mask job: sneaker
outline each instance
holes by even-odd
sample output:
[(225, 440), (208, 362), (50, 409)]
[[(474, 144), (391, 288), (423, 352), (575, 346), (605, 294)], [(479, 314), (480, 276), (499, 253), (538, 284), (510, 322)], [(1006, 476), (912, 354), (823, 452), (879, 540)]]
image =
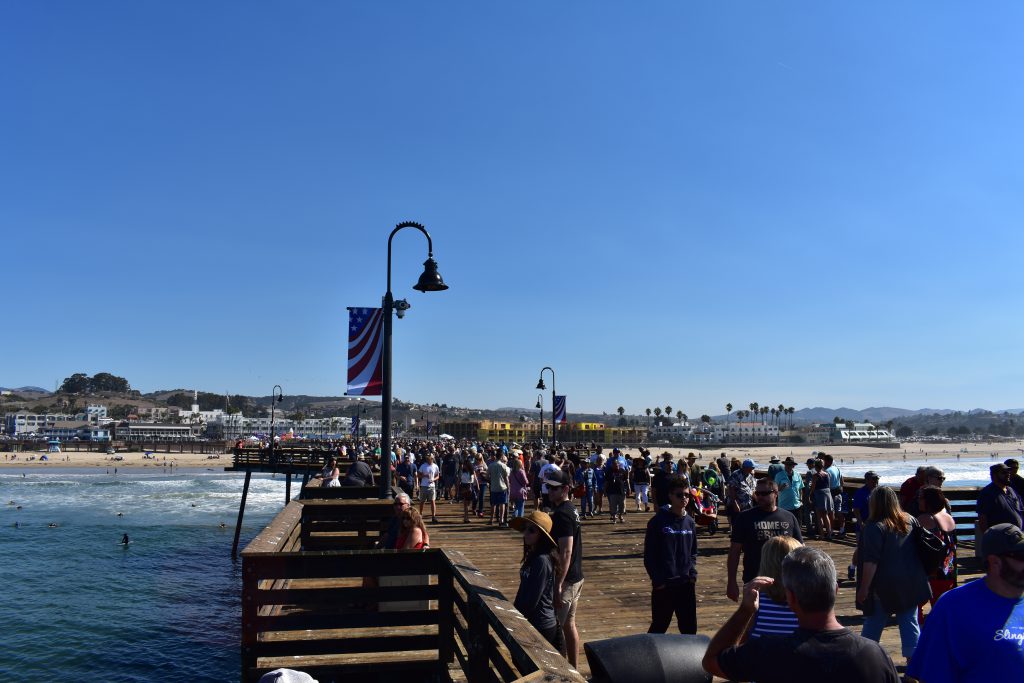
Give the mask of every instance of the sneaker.
[(852, 582), (856, 580), (856, 565), (850, 564), (847, 569), (847, 574), (848, 580)]

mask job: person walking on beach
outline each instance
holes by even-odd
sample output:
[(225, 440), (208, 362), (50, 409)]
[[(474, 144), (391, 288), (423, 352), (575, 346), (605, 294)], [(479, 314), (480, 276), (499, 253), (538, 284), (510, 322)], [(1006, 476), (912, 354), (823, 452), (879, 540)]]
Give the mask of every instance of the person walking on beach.
[(727, 562), (727, 596), (730, 600), (737, 601), (740, 593), (736, 575), (741, 555), (743, 559), (743, 583), (750, 581), (757, 575), (761, 557), (761, 548), (768, 539), (775, 536), (791, 536), (802, 543), (803, 539), (798, 519), (792, 513), (777, 507), (778, 488), (776, 483), (765, 478), (758, 481), (754, 490), (757, 506), (749, 510), (742, 512), (733, 519), (731, 540)]
[(923, 683), (969, 683), (1020, 679), (1024, 671), (1024, 564), (1024, 534), (1019, 527), (1009, 524), (997, 524), (988, 529), (981, 539), (981, 553), (986, 566), (985, 577), (945, 593), (934, 606), (923, 629), (915, 653), (908, 666), (907, 675)]
[(744, 585), (742, 599), (736, 611), (714, 636), (708, 646), (702, 662), (705, 671), (720, 678), (737, 681), (756, 680), (765, 683), (900, 683), (900, 678), (892, 660), (880, 645), (855, 634), (841, 625), (836, 618), (834, 607), (837, 589), (837, 578), (834, 563), (827, 554), (814, 548), (802, 546), (790, 552), (783, 561), (781, 575), (787, 604), (797, 618), (799, 628), (789, 636), (759, 637), (740, 642), (760, 607), (760, 593), (775, 582), (772, 578), (759, 576)]
[(693, 518), (686, 514), (686, 507), (690, 500), (690, 488), (686, 480), (673, 475), (666, 483), (669, 501), (668, 505), (659, 509), (648, 523), (645, 536), (644, 551), (644, 565), (652, 583), (651, 604), (652, 620), (648, 633), (665, 633), (675, 613), (679, 632), (686, 634), (696, 634), (697, 628), (695, 583), (696, 579), (697, 540)]
[(569, 482), (560, 470), (552, 473), (545, 481), (549, 489), (549, 495), (553, 508), (551, 515), (553, 522), (551, 534), (557, 543), (560, 559), (560, 567), (555, 586), (555, 605), (558, 619), (564, 634), (567, 658), (573, 668), (577, 667), (579, 639), (575, 618), (584, 579), (582, 564), (582, 547), (581, 522), (578, 511), (569, 499)]

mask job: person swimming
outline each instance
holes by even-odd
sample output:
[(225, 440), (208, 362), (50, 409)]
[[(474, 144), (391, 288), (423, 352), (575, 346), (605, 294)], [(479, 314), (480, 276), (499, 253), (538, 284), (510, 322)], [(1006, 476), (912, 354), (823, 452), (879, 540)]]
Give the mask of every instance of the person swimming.
[(130, 543), (129, 537), (127, 533), (125, 533), (122, 538), (121, 541), (121, 545), (126, 546)]
[(47, 525), (49, 529), (50, 528), (57, 528), (59, 524), (52, 522)]
[(117, 515), (119, 518), (122, 517), (123, 517), (123, 512), (118, 512)]

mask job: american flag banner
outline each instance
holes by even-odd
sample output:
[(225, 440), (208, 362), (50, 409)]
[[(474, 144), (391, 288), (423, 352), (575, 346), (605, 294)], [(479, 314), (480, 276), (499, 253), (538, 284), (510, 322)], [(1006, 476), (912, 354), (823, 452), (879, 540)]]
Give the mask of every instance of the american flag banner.
[(383, 308), (361, 308), (349, 307), (349, 331), (348, 364), (346, 395), (363, 396), (378, 396), (382, 394), (383, 324)]
[(350, 430), (350, 434), (354, 436), (358, 436), (360, 424), (360, 417), (356, 416), (352, 418)]
[(554, 398), (554, 419), (555, 423), (564, 424), (567, 422), (566, 407), (566, 395), (556, 395)]

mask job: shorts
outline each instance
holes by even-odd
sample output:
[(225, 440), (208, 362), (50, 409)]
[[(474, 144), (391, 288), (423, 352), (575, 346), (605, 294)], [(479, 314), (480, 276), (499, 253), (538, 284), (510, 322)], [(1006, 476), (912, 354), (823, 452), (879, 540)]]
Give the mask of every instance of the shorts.
[(464, 502), (467, 501), (472, 502), (474, 499), (473, 489), (471, 484), (460, 483), (459, 492), (459, 499)]
[(582, 579), (572, 584), (565, 584), (561, 593), (562, 607), (556, 610), (556, 616), (559, 624), (563, 626), (573, 620), (574, 620), (584, 580)]
[(841, 489), (831, 489), (830, 492), (833, 498), (833, 502), (834, 512), (839, 513), (845, 512), (844, 504), (844, 497)]
[(821, 490), (816, 490), (814, 493), (814, 506), (815, 510), (820, 510), (826, 512), (832, 512), (834, 508), (834, 503), (832, 495), (829, 491)]
[(433, 486), (423, 487), (421, 486), (419, 493), (419, 500), (424, 501), (434, 501), (436, 498), (436, 488)]
[(508, 490), (500, 491), (491, 490), (490, 497), (491, 506), (504, 505), (508, 503)]

